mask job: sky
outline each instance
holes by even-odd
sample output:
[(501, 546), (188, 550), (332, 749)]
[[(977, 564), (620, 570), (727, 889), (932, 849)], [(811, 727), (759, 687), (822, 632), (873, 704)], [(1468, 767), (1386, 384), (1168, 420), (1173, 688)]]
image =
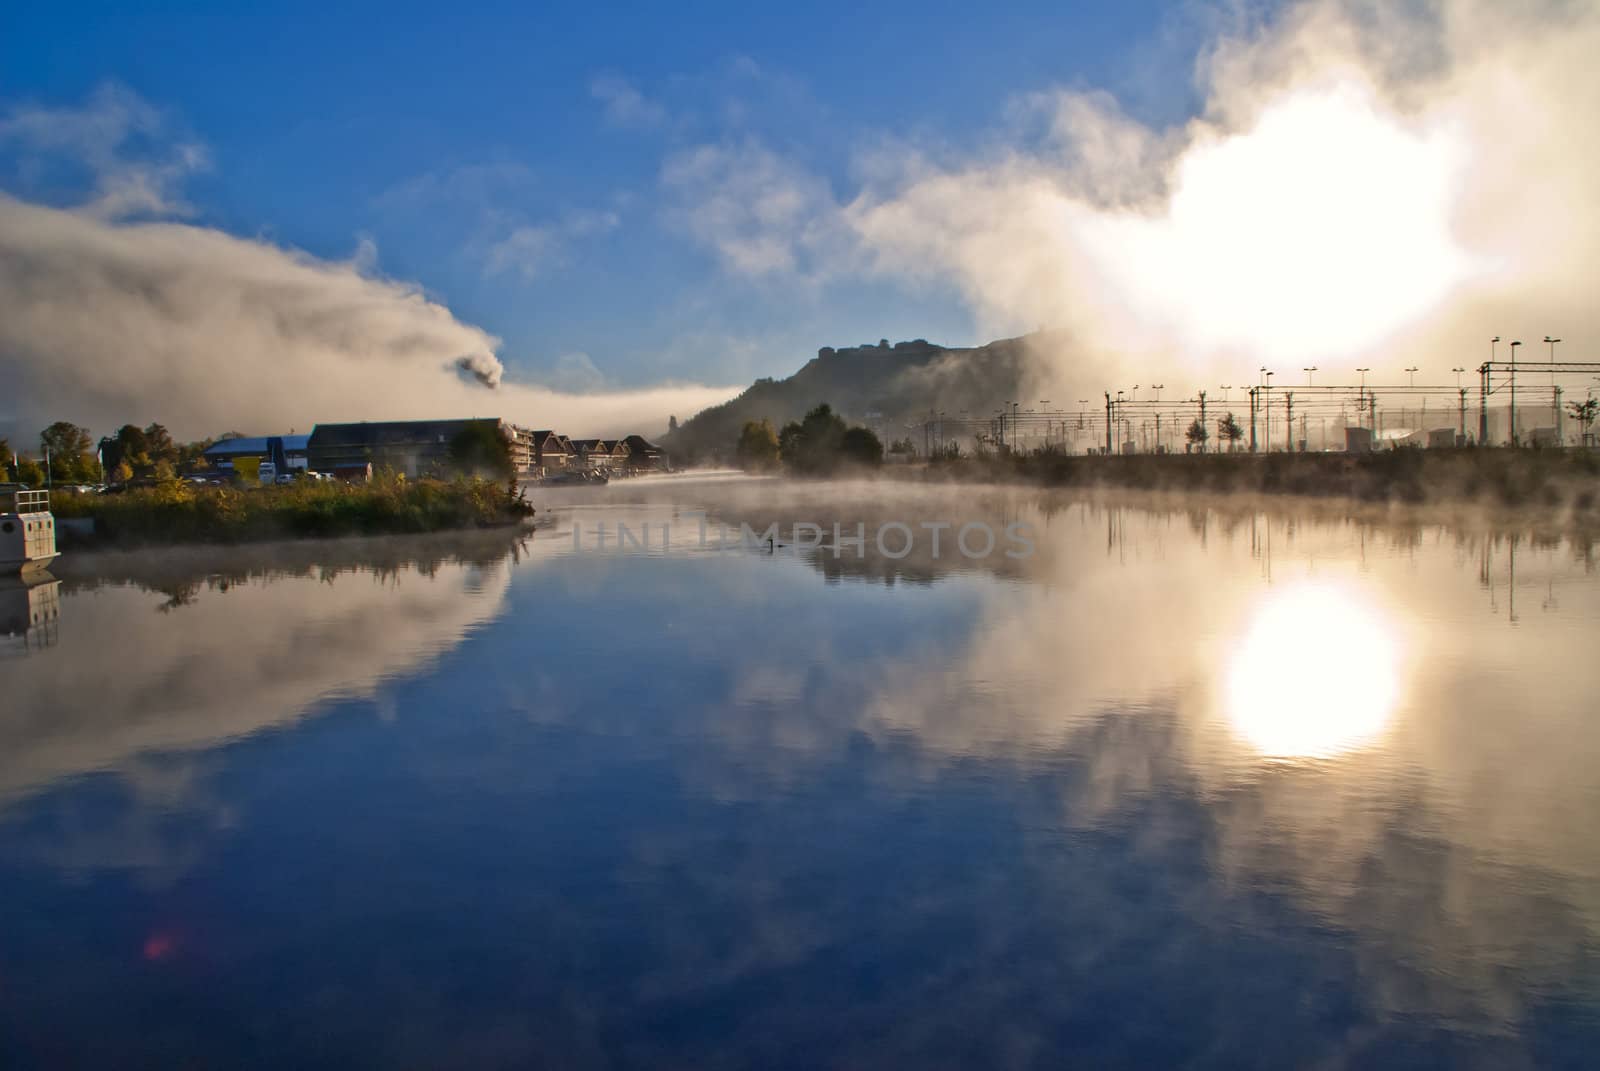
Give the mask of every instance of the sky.
[[(1041, 386), (1082, 369), (1203, 379), (1274, 356), (1355, 364), (1377, 350), (1445, 366), (1492, 332), (1574, 331), (1593, 276), (1564, 270), (1596, 251), (1577, 142), (1600, 95), (1585, 56), (1597, 39), (1595, 9), (1582, 3), (1395, 0), (954, 4), (924, 3), (540, 5), (126, 5), (112, 13), (70, 3), (8, 5), (0, 22), (0, 324), (0, 368), (22, 383), (0, 422), (24, 423), (42, 407), (77, 407), (82, 422), (161, 419), (206, 431), (477, 406), (480, 383), (516, 418), (604, 434), (690, 412), (761, 376), (787, 376), (821, 347), (916, 338), (963, 346), (1041, 328), (1064, 329), (1067, 350), (1042, 357)], [(1508, 137), (1541, 179), (1514, 190), (1503, 168), (1477, 166)], [(1541, 240), (1558, 272), (1527, 262)], [(1523, 291), (1559, 278), (1542, 306)]]

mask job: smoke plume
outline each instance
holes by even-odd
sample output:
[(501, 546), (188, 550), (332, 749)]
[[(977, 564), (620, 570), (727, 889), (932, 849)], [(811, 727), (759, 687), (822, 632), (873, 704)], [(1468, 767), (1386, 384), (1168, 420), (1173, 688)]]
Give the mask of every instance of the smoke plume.
[(313, 423), (366, 419), (495, 416), (581, 435), (656, 434), (671, 413), (686, 414), (727, 398), (733, 390), (688, 385), (577, 396), (504, 381), (496, 337), (458, 319), (415, 287), (368, 275), (359, 263), (323, 261), (267, 242), (243, 239), (203, 226), (170, 222), (121, 223), (0, 195), (0, 383), (0, 424), (22, 442), (52, 420), (68, 419), (104, 434), (125, 422), (162, 421), (183, 437), (233, 430), (262, 433), (309, 429)]

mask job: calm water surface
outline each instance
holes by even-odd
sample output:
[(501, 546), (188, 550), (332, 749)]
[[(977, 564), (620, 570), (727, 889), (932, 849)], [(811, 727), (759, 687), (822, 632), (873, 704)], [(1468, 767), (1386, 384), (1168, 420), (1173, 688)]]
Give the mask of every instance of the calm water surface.
[[(0, 707), (0, 1067), (1274, 1067), (1592, 1067), (1600, 1044), (1600, 657), (1600, 586), (1588, 548), (1570, 541), (1232, 506), (1176, 509), (1134, 499), (1087, 501), (1028, 492), (681, 482), (571, 492), (539, 533), (63, 561), (59, 585), (1, 591)], [(1026, 559), (852, 550), (698, 546), (693, 508), (719, 523), (1027, 522), (1037, 551)], [(673, 546), (597, 551), (588, 532), (673, 524)]]

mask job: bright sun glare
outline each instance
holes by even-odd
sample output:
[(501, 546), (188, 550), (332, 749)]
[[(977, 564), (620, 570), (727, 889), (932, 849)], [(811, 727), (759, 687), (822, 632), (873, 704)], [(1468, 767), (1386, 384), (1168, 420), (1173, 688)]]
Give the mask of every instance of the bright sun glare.
[(1424, 315), (1475, 269), (1452, 235), (1451, 215), (1465, 153), (1451, 129), (1412, 130), (1380, 105), (1371, 90), (1353, 84), (1299, 91), (1266, 108), (1251, 129), (1194, 146), (1178, 168), (1168, 213), (1154, 218), (1131, 213), (1094, 217), (1080, 229), (1099, 272), (1119, 283), (1134, 307), (1203, 347), (1244, 346), (1260, 354), (1292, 349), (1309, 358), (1355, 353)]
[(1261, 755), (1277, 758), (1331, 758), (1372, 744), (1386, 728), (1398, 697), (1400, 652), (1398, 633), (1380, 609), (1345, 588), (1329, 584), (1308, 583), (1272, 593), (1254, 616), (1229, 668), (1226, 693), (1227, 710), (1234, 730)]

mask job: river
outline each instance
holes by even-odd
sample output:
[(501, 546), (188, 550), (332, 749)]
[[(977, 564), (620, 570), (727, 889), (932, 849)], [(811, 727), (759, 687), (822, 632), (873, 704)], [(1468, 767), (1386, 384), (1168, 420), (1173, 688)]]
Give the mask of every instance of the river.
[(0, 590), (0, 776), (0, 1065), (7, 1067), (1003, 1067), (1586, 1066), (1600, 1048), (1600, 658), (1600, 579), (1587, 541), (1285, 504), (877, 484), (805, 485), (733, 479), (644, 481), (546, 495), (537, 532), (78, 557), (36, 588)]

